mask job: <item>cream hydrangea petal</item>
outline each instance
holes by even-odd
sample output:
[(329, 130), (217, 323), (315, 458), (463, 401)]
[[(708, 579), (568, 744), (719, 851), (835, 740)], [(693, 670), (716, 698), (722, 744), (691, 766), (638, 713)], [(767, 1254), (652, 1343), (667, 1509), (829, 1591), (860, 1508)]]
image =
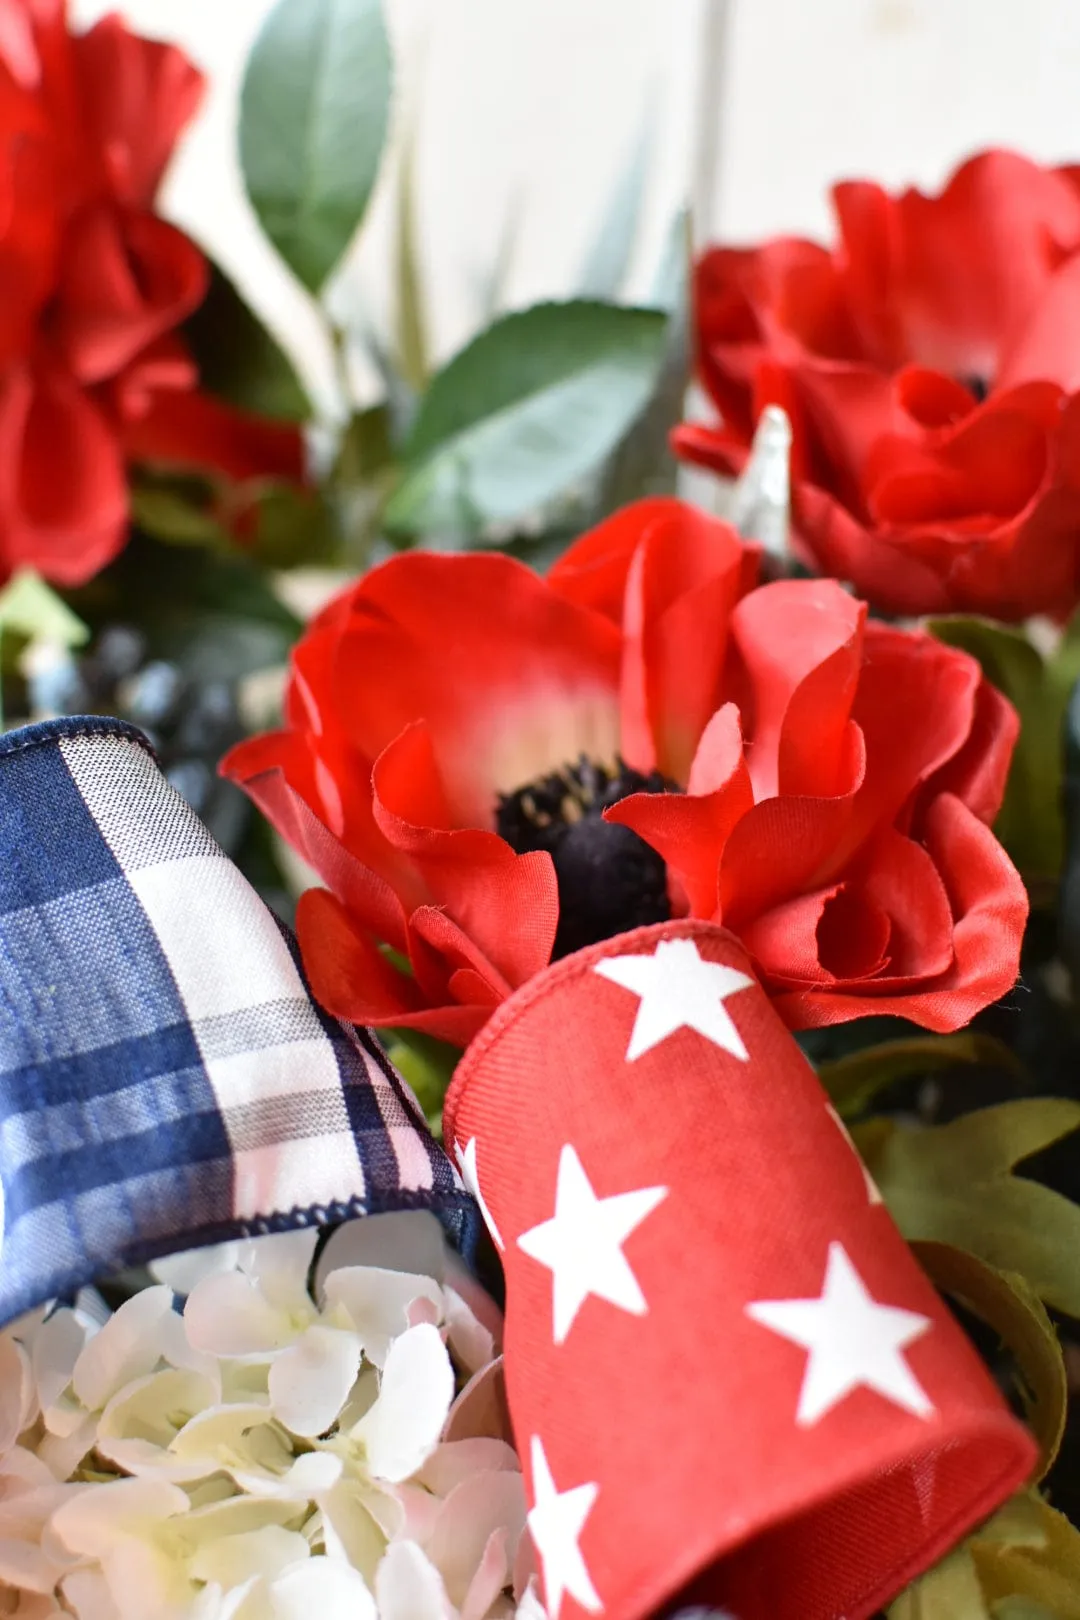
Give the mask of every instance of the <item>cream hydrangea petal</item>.
[(386, 1359), (378, 1400), (352, 1431), (352, 1440), (362, 1445), (371, 1474), (392, 1483), (406, 1479), (418, 1469), (436, 1446), (454, 1394), (454, 1376), (449, 1356), (437, 1330), (427, 1324), (410, 1329), (391, 1344)]
[(258, 1577), (273, 1578), (309, 1556), (308, 1544), (303, 1535), (276, 1525), (267, 1525), (258, 1529), (209, 1541), (196, 1552), (189, 1563), (189, 1573), (195, 1580), (218, 1584), (226, 1591), (244, 1585)]
[(286, 1313), (310, 1305), (307, 1283), (320, 1233), (316, 1228), (301, 1229), (250, 1240), (243, 1245), (239, 1262), (242, 1270), (255, 1282), (266, 1299), (273, 1307)]
[[(57, 1404), (70, 1384), (76, 1363), (90, 1336), (90, 1328), (72, 1311), (65, 1308), (56, 1311), (37, 1328), (31, 1341), (31, 1359), (38, 1400), (48, 1422), (49, 1410)], [(80, 1421), (83, 1415), (80, 1407), (78, 1413)]]
[(48, 1468), (35, 1453), (25, 1447), (15, 1446), (0, 1459), (0, 1505), (37, 1487), (55, 1485), (55, 1478)]
[(354, 1481), (342, 1480), (321, 1498), (324, 1543), (328, 1556), (343, 1560), (362, 1573), (370, 1586), (386, 1549), (388, 1537), (370, 1511), (363, 1487)]
[(356, 1334), (322, 1326), (314, 1326), (307, 1329), (296, 1342), (277, 1357), (270, 1370), (268, 1387), (272, 1409), (279, 1420), (296, 1435), (312, 1438), (328, 1431), (336, 1421), (358, 1375), (361, 1357), (361, 1342)]
[(30, 1361), (24, 1349), (11, 1337), (0, 1335), (0, 1457), (12, 1448), (21, 1432), (34, 1420), (36, 1403)]
[(405, 1518), (399, 1539), (406, 1539), (424, 1545), (432, 1533), (441, 1504), (439, 1499), (415, 1482), (407, 1481), (392, 1488)]
[(375, 1268), (427, 1277), (442, 1283), (448, 1253), (442, 1226), (431, 1212), (418, 1210), (394, 1212), (370, 1216), (344, 1223), (329, 1238), (319, 1258), (316, 1273), (316, 1294), (320, 1298), (327, 1278), (333, 1271), (344, 1268)]
[(309, 1300), (306, 1315), (297, 1323), (267, 1298), (255, 1280), (239, 1271), (206, 1278), (196, 1286), (188, 1298), (184, 1312), (184, 1321), (189, 1341), (195, 1349), (220, 1357), (271, 1357), (289, 1344), (315, 1315)]
[(268, 1407), (236, 1404), (211, 1407), (193, 1417), (175, 1437), (169, 1448), (171, 1455), (179, 1461), (196, 1465), (208, 1474), (220, 1469), (234, 1476), (237, 1471), (266, 1478), (278, 1478), (287, 1473), (294, 1460), (292, 1444)]
[(135, 1476), (154, 1474), (178, 1482), (199, 1479), (202, 1464), (170, 1455), (167, 1449), (195, 1415), (215, 1406), (220, 1399), (220, 1383), (199, 1373), (170, 1368), (130, 1384), (111, 1399), (99, 1420), (96, 1445), (100, 1454), (125, 1472)]
[(37, 1458), (23, 1450), (11, 1452), (0, 1474), (0, 1582), (42, 1593), (52, 1592), (66, 1565), (66, 1559), (54, 1557), (45, 1537), (47, 1527), (56, 1509), (84, 1487), (59, 1484)]
[(452, 1602), (463, 1605), (491, 1538), (499, 1530), (503, 1533), (502, 1553), (505, 1563), (494, 1596), (508, 1580), (525, 1525), (527, 1508), (523, 1479), (519, 1472), (478, 1473), (462, 1481), (444, 1501), (425, 1549), (431, 1561), (439, 1570)]
[[(24, 1590), (10, 1595), (15, 1607), (0, 1608), (7, 1620), (53, 1620), (53, 1617), (62, 1617), (63, 1613), (53, 1596), (31, 1593)], [(8, 1601), (8, 1594), (0, 1586), (0, 1601)]]
[(520, 1472), (517, 1454), (507, 1442), (495, 1438), (479, 1437), (440, 1443), (425, 1462), (417, 1477), (424, 1486), (438, 1497), (445, 1498), (461, 1483), (476, 1474), (494, 1472)]
[(501, 1350), (504, 1320), (502, 1312), (496, 1302), (467, 1267), (459, 1254), (448, 1248), (445, 1275), (442, 1281), (445, 1290), (453, 1290), (464, 1302), (475, 1317), (490, 1333), (497, 1350)]
[(105, 1576), (99, 1568), (85, 1567), (71, 1572), (62, 1583), (61, 1588), (66, 1604), (80, 1620), (120, 1620), (119, 1612), (112, 1598)]
[(416, 1544), (411, 1542), (400, 1542), (389, 1548), (376, 1577), (376, 1593), (380, 1620), (456, 1620), (439, 1573)]
[(100, 1331), (86, 1342), (74, 1366), (71, 1382), (74, 1393), (88, 1411), (100, 1411), (112, 1396), (129, 1383), (152, 1372), (161, 1358), (161, 1334), (163, 1321), (173, 1315), (172, 1293), (167, 1287), (155, 1286), (136, 1294), (122, 1305)]
[(376, 1367), (384, 1367), (391, 1342), (409, 1328), (409, 1308), (417, 1298), (428, 1300), (436, 1307), (441, 1321), (443, 1303), (441, 1287), (430, 1278), (373, 1267), (339, 1269), (327, 1276), (324, 1293), (328, 1309), (343, 1311), (359, 1336), (366, 1356)]
[(491, 1331), (480, 1321), (467, 1301), (451, 1287), (444, 1288), (445, 1316), (448, 1332), (448, 1341), (457, 1359), (470, 1374), (477, 1372), (490, 1363), (495, 1353), (495, 1343)]
[(457, 1396), (452, 1406), (444, 1432), (443, 1440), (454, 1441), (477, 1437), (497, 1437), (509, 1440), (512, 1434), (506, 1397), (503, 1364), (501, 1357), (475, 1374)]
[(190, 1513), (182, 1527), (189, 1554), (229, 1537), (245, 1536), (269, 1526), (275, 1526), (300, 1532), (311, 1511), (310, 1503), (287, 1502), (282, 1500), (238, 1495)]
[(178, 1558), (167, 1536), (148, 1534), (144, 1536), (128, 1535), (121, 1538), (102, 1556), (101, 1565), (111, 1598), (122, 1620), (190, 1620), (190, 1611), (199, 1591), (187, 1576), (183, 1559)]
[(286, 1472), (275, 1479), (259, 1474), (247, 1474), (241, 1469), (236, 1470), (236, 1482), (245, 1490), (254, 1495), (270, 1495), (295, 1502), (316, 1500), (336, 1485), (343, 1471), (343, 1463), (340, 1457), (324, 1452), (312, 1452), (299, 1455)]
[(326, 1450), (296, 1456), (291, 1438), (268, 1407), (250, 1404), (213, 1407), (197, 1415), (177, 1434), (169, 1449), (171, 1457), (190, 1467), (196, 1477), (220, 1471), (228, 1474), (239, 1488), (257, 1498), (278, 1498), (286, 1502), (307, 1502), (322, 1491), (330, 1489), (342, 1473), (342, 1458)]
[[(49, 1468), (55, 1479), (61, 1481), (69, 1479), (95, 1446), (97, 1427), (97, 1416), (84, 1414), (80, 1422), (63, 1434), (46, 1433), (37, 1443), (37, 1455)], [(53, 1408), (54, 1413), (59, 1409)]]
[(375, 1602), (360, 1572), (335, 1559), (318, 1557), (298, 1565), (276, 1578), (271, 1585), (272, 1611), (274, 1620), (326, 1620), (379, 1620)]
[(189, 1511), (189, 1498), (179, 1487), (163, 1480), (120, 1479), (82, 1489), (63, 1503), (52, 1515), (50, 1530), (66, 1551), (77, 1556), (101, 1559), (114, 1550), (120, 1540), (145, 1534), (150, 1527)]
[(491, 1533), (460, 1606), (461, 1620), (485, 1620), (501, 1597), (509, 1583), (511, 1575), (510, 1538), (506, 1529), (500, 1527)]
[(378, 1398), (379, 1388), (379, 1374), (373, 1367), (364, 1364), (339, 1417), (339, 1428), (344, 1433), (350, 1432), (375, 1403)]
[(188, 1296), (198, 1283), (208, 1277), (221, 1274), (238, 1269), (242, 1246), (237, 1240), (166, 1256), (150, 1262), (149, 1269), (155, 1280), (169, 1287), (177, 1295)]

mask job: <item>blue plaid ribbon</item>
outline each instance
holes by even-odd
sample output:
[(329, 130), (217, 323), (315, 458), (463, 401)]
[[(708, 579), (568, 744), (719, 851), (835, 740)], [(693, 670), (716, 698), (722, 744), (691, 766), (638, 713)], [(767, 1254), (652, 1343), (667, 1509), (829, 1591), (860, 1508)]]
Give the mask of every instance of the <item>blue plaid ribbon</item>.
[(293, 940), (163, 777), (145, 738), (122, 722), (98, 719), (49, 722), (0, 737), (0, 1324), (113, 1270), (198, 1244), (404, 1208), (431, 1208), (466, 1249), (475, 1231), (475, 1208), (446, 1156), (430, 1136), (414, 1099), (370, 1035), (328, 1018), (309, 997)]

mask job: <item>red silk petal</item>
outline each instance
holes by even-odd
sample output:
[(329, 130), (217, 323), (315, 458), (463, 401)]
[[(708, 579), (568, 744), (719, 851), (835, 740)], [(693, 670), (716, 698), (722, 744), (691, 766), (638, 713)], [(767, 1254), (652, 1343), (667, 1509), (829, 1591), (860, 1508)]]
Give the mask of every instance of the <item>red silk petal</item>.
[(424, 724), (410, 726), (378, 757), (372, 774), (375, 822), (394, 849), (408, 855), (423, 874), (435, 903), (444, 907), (512, 987), (522, 983), (549, 962), (558, 922), (558, 894), (553, 863), (545, 852), (517, 856), (497, 834), (474, 828), (451, 829), (431, 736)]
[(741, 937), (770, 991), (802, 984), (818, 985), (871, 979), (887, 964), (891, 930), (888, 915), (851, 886), (838, 885), (790, 900), (754, 920), (742, 930)]
[(145, 413), (121, 427), (125, 448), (131, 457), (169, 466), (220, 473), (237, 481), (276, 479), (299, 484), (305, 477), (303, 438), (298, 427), (247, 414), (204, 392), (171, 390), (154, 395)]
[(653, 497), (636, 502), (616, 512), (574, 542), (552, 566), (547, 575), (548, 587), (579, 606), (599, 612), (621, 628), (627, 582), (632, 561), (638, 549), (658, 527), (668, 531), (677, 526), (688, 510), (681, 502), (669, 497)]
[(73, 37), (70, 46), (78, 84), (83, 136), (102, 155), (113, 194), (121, 202), (141, 208), (150, 207), (178, 137), (197, 110), (204, 88), (203, 76), (177, 47), (133, 35), (118, 16), (109, 14), (83, 35)]
[(490, 1007), (449, 1004), (439, 1007), (424, 1007), (419, 1001), (413, 981), (393, 967), (370, 939), (361, 934), (335, 897), (317, 888), (301, 896), (297, 913), (297, 931), (305, 967), (316, 999), (331, 1013), (350, 1022), (366, 1026), (411, 1028), (464, 1047), (489, 1016)]
[(402, 952), (406, 951), (406, 899), (415, 906), (426, 896), (426, 890), (416, 869), (407, 870), (399, 856), (381, 863), (395, 872), (393, 884), (344, 846), (328, 827), (314, 757), (303, 737), (285, 731), (254, 738), (237, 745), (221, 764), (222, 774), (241, 785), (282, 837), (341, 899), (353, 915), (375, 936)]
[(728, 704), (709, 722), (691, 772), (690, 791), (685, 795), (640, 793), (628, 796), (604, 812), (604, 819), (630, 827), (661, 855), (685, 892), (691, 915), (711, 919), (717, 910), (719, 862), (730, 831), (753, 806), (753, 793), (743, 756), (738, 711)]
[(123, 465), (109, 427), (93, 404), (59, 372), (34, 372), (27, 368), (15, 368), (0, 388), (0, 573), (28, 565), (60, 585), (79, 585), (105, 565), (121, 548), (126, 537), (128, 501)]
[(1019, 969), (1020, 944), (1029, 904), (1023, 882), (991, 832), (956, 798), (945, 793), (932, 804), (926, 819), (926, 848), (945, 885), (955, 921), (953, 933), (953, 963), (948, 970), (922, 987), (875, 994), (871, 982), (858, 994), (819, 987), (779, 994), (773, 1003), (791, 1029), (823, 1027), (873, 1013), (903, 1016), (940, 1033), (955, 1031), (1014, 985)]
[(615, 625), (557, 595), (526, 566), (502, 555), (445, 555), (417, 553), (396, 558), (372, 571), (351, 598), (348, 630), (341, 632), (334, 675), (342, 717), (355, 744), (372, 758), (417, 719), (427, 724), (454, 821), (461, 826), (492, 827), (498, 792), (511, 792), (585, 754), (599, 760), (612, 760), (618, 749), (617, 687), (621, 637)]
[[(967, 739), (958, 752), (935, 772), (924, 792), (927, 798), (942, 792), (954, 794), (984, 823), (991, 825), (1002, 803), (1014, 748), (1020, 732), (1020, 717), (1010, 701), (985, 679), (977, 687), (971, 728)], [(920, 822), (920, 811), (916, 809), (913, 818), (916, 825)]]
[(144, 349), (184, 320), (204, 299), (208, 282), (207, 262), (198, 248), (178, 230), (149, 214), (126, 217), (110, 206), (85, 212), (68, 228), (52, 325), (54, 336), (73, 374), (84, 384), (95, 384), (115, 375)]
[[(640, 550), (640, 575), (632, 569), (627, 591), (625, 673), (640, 658), (645, 714), (653, 765), (672, 780), (685, 783), (702, 733), (719, 704), (731, 609), (747, 587), (747, 573), (756, 574), (757, 551), (743, 545), (733, 528), (685, 508), (682, 521), (658, 524)], [(629, 763), (638, 763), (627, 739), (625, 703), (623, 713), (623, 753)], [(632, 597), (640, 591), (640, 602), (632, 605)]]
[[(739, 604), (732, 616), (732, 632), (752, 698), (749, 710), (753, 718), (748, 760), (757, 800), (782, 792), (831, 796), (850, 787), (851, 750), (848, 722), (858, 678), (865, 608), (832, 581), (781, 581), (754, 591)], [(809, 682), (806, 694), (799, 689)]]

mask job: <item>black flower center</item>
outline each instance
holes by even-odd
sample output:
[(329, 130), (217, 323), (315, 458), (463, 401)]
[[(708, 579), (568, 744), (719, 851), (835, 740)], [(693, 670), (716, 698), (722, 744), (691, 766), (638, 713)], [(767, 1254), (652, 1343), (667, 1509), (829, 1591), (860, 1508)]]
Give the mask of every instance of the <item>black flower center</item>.
[(988, 378), (976, 373), (961, 375), (958, 379), (961, 383), (972, 395), (977, 403), (981, 403), (987, 399), (990, 391), (990, 382)]
[(657, 772), (645, 775), (617, 760), (613, 770), (581, 757), (578, 762), (498, 799), (495, 828), (518, 854), (547, 850), (553, 860), (557, 877), (560, 913), (553, 960), (635, 927), (667, 920), (670, 914), (664, 859), (629, 828), (602, 820), (603, 810), (633, 793), (673, 791), (675, 786)]

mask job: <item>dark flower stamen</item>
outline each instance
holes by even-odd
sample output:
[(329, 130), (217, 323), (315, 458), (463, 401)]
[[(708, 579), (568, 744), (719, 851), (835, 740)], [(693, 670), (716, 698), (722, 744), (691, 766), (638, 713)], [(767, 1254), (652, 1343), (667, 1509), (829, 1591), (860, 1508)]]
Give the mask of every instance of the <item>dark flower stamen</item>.
[(973, 396), (977, 403), (981, 403), (987, 399), (990, 391), (990, 383), (988, 379), (979, 374), (964, 374), (958, 379), (961, 383)]
[(668, 920), (670, 912), (664, 860), (631, 829), (602, 820), (603, 810), (633, 793), (675, 791), (675, 786), (656, 771), (646, 775), (617, 760), (613, 770), (582, 757), (574, 764), (498, 799), (495, 828), (518, 854), (544, 850), (553, 857), (558, 885), (560, 917), (552, 959), (558, 959), (584, 947), (636, 927)]

